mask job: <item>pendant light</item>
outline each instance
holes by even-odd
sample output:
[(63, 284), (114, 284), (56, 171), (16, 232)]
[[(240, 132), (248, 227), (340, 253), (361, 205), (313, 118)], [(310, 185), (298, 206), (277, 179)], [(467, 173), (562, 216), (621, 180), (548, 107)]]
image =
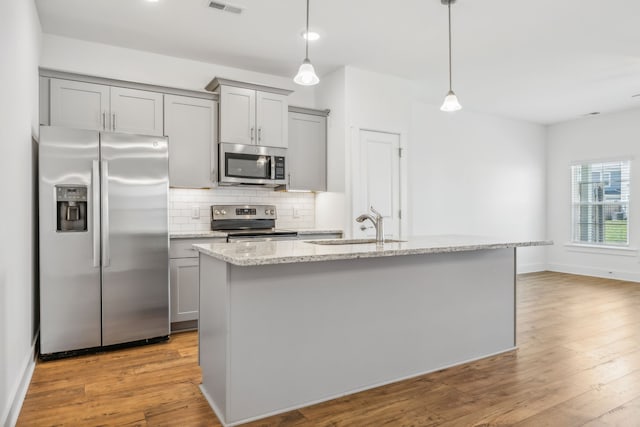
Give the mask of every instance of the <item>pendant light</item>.
[(457, 0), (441, 0), (441, 4), (448, 6), (448, 26), (449, 34), (448, 32), (449, 40), (449, 91), (446, 96), (444, 101), (440, 109), (446, 112), (454, 112), (462, 109), (462, 106), (460, 104), (456, 95), (452, 89), (452, 61), (451, 22), (451, 4)]
[[(299, 69), (297, 74), (294, 78), (294, 83), (305, 86), (310, 86), (315, 85), (319, 83), (319, 79), (315, 72), (314, 68), (309, 59), (308, 51), (309, 43), (309, 38), (307, 37), (305, 38), (306, 48), (306, 53), (305, 58)], [(305, 34), (309, 34), (309, 0), (307, 0), (306, 25), (306, 30)]]

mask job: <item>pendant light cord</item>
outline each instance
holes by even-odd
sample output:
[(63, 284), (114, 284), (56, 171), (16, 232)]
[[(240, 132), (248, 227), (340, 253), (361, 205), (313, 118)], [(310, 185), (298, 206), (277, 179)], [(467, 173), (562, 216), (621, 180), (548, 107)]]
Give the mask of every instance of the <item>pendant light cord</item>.
[(452, 48), (451, 17), (451, 0), (449, 0), (448, 3), (448, 19), (449, 23), (448, 27), (449, 35), (449, 75), (450, 89), (450, 93), (452, 90)]
[(306, 38), (305, 36), (306, 44), (306, 50), (305, 59), (308, 60), (308, 56), (309, 38), (309, 1), (311, 0), (307, 0), (307, 4), (306, 23)]

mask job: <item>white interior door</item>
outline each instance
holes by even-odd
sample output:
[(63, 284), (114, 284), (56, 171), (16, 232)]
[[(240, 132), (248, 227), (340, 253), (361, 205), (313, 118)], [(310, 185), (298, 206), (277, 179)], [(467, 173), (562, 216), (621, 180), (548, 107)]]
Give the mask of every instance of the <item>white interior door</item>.
[[(400, 136), (397, 134), (364, 130), (360, 130), (358, 147), (354, 157), (353, 172), (353, 212), (354, 218), (363, 213), (369, 212), (369, 206), (372, 206), (384, 216), (385, 238), (398, 238), (400, 234)], [(370, 221), (358, 224), (353, 218), (353, 234), (355, 238), (375, 237), (375, 230)]]

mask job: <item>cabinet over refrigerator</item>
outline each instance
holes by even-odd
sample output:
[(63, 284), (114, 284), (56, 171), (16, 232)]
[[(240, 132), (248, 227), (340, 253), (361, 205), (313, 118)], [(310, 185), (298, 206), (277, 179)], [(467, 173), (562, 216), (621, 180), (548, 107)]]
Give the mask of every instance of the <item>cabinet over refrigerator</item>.
[(167, 138), (48, 127), (41, 127), (39, 150), (39, 208), (41, 353), (43, 358), (52, 358), (75, 353), (82, 350), (166, 339), (169, 333), (168, 288), (168, 144)]

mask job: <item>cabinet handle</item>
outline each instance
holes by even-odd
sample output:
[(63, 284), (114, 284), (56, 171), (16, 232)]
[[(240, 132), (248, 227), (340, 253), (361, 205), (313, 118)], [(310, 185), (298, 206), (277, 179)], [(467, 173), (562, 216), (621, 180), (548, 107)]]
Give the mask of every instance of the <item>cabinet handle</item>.
[(262, 137), (262, 129), (260, 126), (258, 129), (258, 141), (261, 141)]
[(290, 188), (291, 184), (291, 174), (288, 174), (288, 185)]
[(106, 130), (106, 114), (104, 111), (102, 114), (102, 129), (105, 130)]
[(251, 127), (250, 132), (251, 141), (254, 141), (254, 134), (255, 128), (253, 127)]
[(112, 115), (112, 130), (115, 131), (116, 129), (116, 115), (114, 112)]

